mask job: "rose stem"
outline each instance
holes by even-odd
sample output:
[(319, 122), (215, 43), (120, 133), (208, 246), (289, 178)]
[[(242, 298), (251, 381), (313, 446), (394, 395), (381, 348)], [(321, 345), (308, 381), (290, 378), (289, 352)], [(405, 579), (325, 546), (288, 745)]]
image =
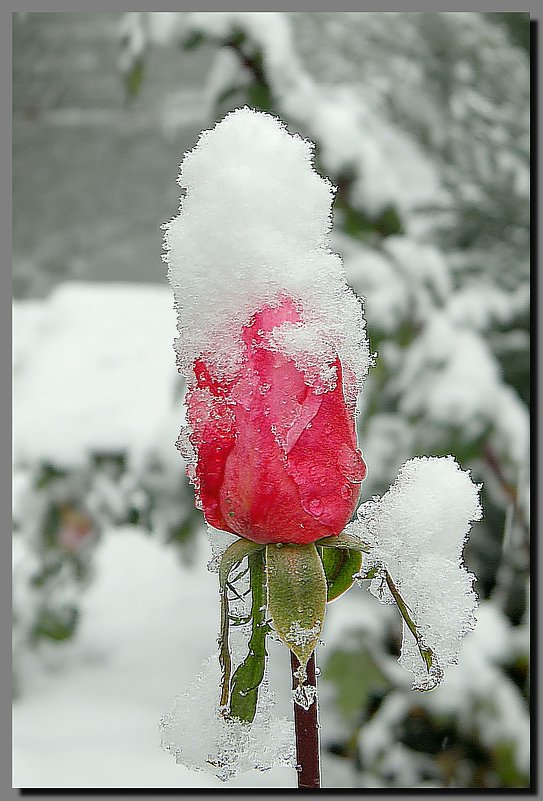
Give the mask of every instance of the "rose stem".
[[(298, 788), (320, 788), (319, 750), (318, 731), (318, 700), (316, 694), (314, 700), (308, 710), (306, 710), (294, 702), (294, 715), (296, 742), (296, 752), (298, 779)], [(315, 662), (315, 653), (313, 652), (306, 667), (308, 685), (316, 687)], [(291, 665), (293, 689), (298, 685), (298, 679), (294, 674), (298, 669), (300, 664), (296, 656), (291, 651)]]

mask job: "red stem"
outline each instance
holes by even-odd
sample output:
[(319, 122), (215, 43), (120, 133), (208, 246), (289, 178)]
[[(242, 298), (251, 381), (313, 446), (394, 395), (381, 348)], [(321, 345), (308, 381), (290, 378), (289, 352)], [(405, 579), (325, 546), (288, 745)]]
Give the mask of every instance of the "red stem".
[[(296, 751), (298, 778), (298, 788), (307, 788), (311, 789), (320, 788), (319, 750), (318, 731), (318, 700), (316, 695), (315, 699), (307, 711), (294, 702), (294, 716), (296, 740)], [(315, 656), (314, 651), (306, 665), (307, 679), (307, 684), (316, 687)], [(293, 689), (298, 685), (298, 680), (294, 674), (299, 667), (299, 662), (296, 656), (291, 651), (291, 665)]]

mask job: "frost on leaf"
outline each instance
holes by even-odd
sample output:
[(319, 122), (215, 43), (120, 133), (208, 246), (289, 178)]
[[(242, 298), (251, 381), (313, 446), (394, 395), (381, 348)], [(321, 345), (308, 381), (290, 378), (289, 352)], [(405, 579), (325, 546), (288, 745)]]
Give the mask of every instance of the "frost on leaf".
[(322, 627), (322, 623), (319, 619), (314, 626), (305, 628), (297, 621), (292, 622), (288, 630), (285, 635), (285, 639), (290, 643), (305, 646), (315, 639), (320, 633)]
[(360, 507), (357, 521), (348, 526), (347, 531), (373, 542), (370, 559), (364, 562), (365, 576), (374, 575), (369, 589), (382, 603), (396, 602), (403, 616), (403, 638), (400, 663), (414, 674), (414, 689), (431, 689), (440, 682), (447, 667), (457, 662), (463, 636), (476, 626), (477, 597), (472, 586), (475, 577), (465, 569), (462, 558), (463, 550), (472, 522), (481, 519), (482, 512), (479, 500), (479, 487), (473, 483), (467, 471), (462, 471), (453, 458), (422, 457), (413, 459), (404, 464), (395, 482), (381, 498), (375, 498)]
[(276, 766), (295, 767), (295, 746), (293, 724), (286, 719), (273, 717), (274, 696), (264, 682), (262, 687), (256, 716), (252, 724), (224, 717), (217, 703), (217, 690), (220, 680), (219, 663), (216, 654), (206, 661), (201, 672), (190, 687), (177, 698), (171, 711), (165, 714), (160, 722), (162, 748), (176, 758), (176, 762), (189, 768), (214, 774), (222, 781), (226, 781), (241, 773), (254, 769), (264, 771)]

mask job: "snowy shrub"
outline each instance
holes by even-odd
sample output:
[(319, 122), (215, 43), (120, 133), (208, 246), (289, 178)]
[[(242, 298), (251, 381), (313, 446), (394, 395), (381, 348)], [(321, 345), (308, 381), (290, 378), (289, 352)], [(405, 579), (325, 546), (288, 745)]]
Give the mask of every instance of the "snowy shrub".
[[(13, 441), (14, 447), (13, 520), (16, 547), (14, 553), (14, 629), (15, 669), (29, 644), (69, 641), (78, 626), (80, 595), (92, 575), (93, 554), (102, 531), (112, 525), (135, 524), (146, 528), (162, 541), (179, 547), (182, 557), (191, 560), (187, 546), (197, 523), (188, 498), (188, 488), (179, 473), (178, 461), (169, 454), (177, 435), (179, 412), (174, 404), (183, 391), (169, 361), (156, 356), (173, 335), (175, 327), (167, 292), (159, 288), (117, 287), (76, 283), (62, 285), (46, 302), (22, 301), (15, 303), (13, 319), (15, 412)], [(100, 332), (93, 324), (100, 318)]]

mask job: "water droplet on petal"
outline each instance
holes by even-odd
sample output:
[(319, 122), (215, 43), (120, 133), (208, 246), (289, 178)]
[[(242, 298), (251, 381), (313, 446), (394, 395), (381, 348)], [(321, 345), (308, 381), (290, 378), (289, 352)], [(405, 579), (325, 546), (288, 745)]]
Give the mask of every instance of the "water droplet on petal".
[(309, 510), (311, 514), (318, 517), (322, 514), (323, 510), (323, 505), (322, 501), (318, 498), (314, 498), (309, 501), (308, 506)]
[(366, 475), (366, 467), (359, 450), (353, 450), (343, 443), (340, 449), (338, 456), (338, 466), (343, 475), (352, 482), (360, 483)]

